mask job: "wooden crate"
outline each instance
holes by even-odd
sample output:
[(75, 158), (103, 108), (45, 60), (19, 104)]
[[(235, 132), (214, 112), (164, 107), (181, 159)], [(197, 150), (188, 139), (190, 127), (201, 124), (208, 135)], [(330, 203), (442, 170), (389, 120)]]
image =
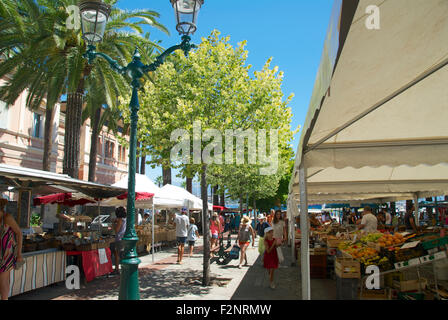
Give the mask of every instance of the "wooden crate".
[[(420, 288), (419, 284), (419, 280), (409, 280), (405, 281), (394, 281), (394, 287), (395, 287), (402, 292), (411, 291), (418, 291)], [(420, 280), (421, 290), (425, 290), (428, 282), (425, 278), (421, 278)]]
[(328, 240), (327, 238), (327, 247), (330, 248), (337, 248), (340, 243), (346, 240), (337, 239), (333, 239), (329, 238)]
[(352, 259), (337, 257), (335, 263), (335, 272), (338, 277), (343, 279), (346, 278), (350, 278), (354, 279), (361, 278), (360, 264), (361, 263)]
[(309, 251), (310, 256), (315, 255), (326, 255), (327, 253), (327, 248), (310, 248)]
[(389, 289), (385, 288), (386, 289), (373, 290), (363, 289), (362, 293), (360, 293), (360, 300), (391, 300), (391, 293)]

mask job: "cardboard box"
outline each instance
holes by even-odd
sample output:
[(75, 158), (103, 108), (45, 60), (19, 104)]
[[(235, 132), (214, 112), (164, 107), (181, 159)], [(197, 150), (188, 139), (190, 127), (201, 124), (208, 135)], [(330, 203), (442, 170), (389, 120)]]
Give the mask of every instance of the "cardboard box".
[(360, 300), (389, 300), (391, 299), (391, 295), (390, 290), (386, 288), (386, 289), (373, 290), (363, 289), (363, 290), (360, 294)]

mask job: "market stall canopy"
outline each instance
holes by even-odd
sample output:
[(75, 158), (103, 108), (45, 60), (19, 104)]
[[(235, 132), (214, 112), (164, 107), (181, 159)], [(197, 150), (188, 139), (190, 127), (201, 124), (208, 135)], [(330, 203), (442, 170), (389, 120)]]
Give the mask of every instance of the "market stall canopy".
[(218, 211), (231, 210), (229, 209), (224, 206), (213, 205), (213, 209), (214, 211)]
[(0, 191), (8, 191), (8, 187), (12, 187), (16, 189), (25, 188), (29, 188), (39, 194), (44, 194), (51, 190), (51, 193), (59, 190), (65, 192), (71, 190), (80, 192), (92, 198), (105, 198), (114, 197), (118, 195), (123, 194), (126, 190), (122, 188), (99, 184), (80, 180), (72, 178), (67, 175), (51, 172), (1, 164), (0, 165)]
[[(421, 165), (414, 167), (405, 166), (405, 165), (393, 168), (386, 166), (376, 168), (366, 167), (358, 169), (352, 168), (337, 169), (333, 168), (326, 168), (308, 176), (307, 185), (308, 203), (325, 203), (368, 200), (377, 203), (382, 203), (410, 199), (416, 194), (419, 198), (430, 197), (444, 194), (448, 194), (448, 164), (439, 164), (433, 166)], [(300, 202), (300, 190), (298, 178), (296, 177), (293, 184), (293, 193), (296, 201)]]
[(186, 207), (188, 203), (182, 194), (176, 193), (170, 188), (166, 188), (162, 187), (155, 195), (153, 201), (154, 201), (154, 205), (156, 209), (172, 209)]
[[(153, 195), (160, 191), (160, 188), (156, 186), (150, 178), (145, 175), (135, 173), (135, 191), (136, 197), (135, 208), (142, 209), (148, 209), (152, 208), (153, 202)], [(119, 198), (111, 198), (101, 202), (101, 206), (110, 206), (117, 207), (121, 206), (126, 207), (127, 205), (127, 191), (125, 194), (121, 194)], [(119, 187), (128, 190), (128, 175), (126, 175), (112, 186)], [(149, 193), (152, 196), (148, 196)]]
[[(202, 204), (203, 206), (202, 199), (201, 199), (195, 196), (189, 192), (187, 190), (180, 187), (174, 186), (170, 184), (166, 184), (160, 189), (166, 194), (170, 194), (174, 197), (178, 199), (183, 199), (184, 203), (183, 205), (191, 210), (202, 210)], [(213, 205), (210, 203), (208, 203), (208, 208), (209, 210), (213, 210)], [(156, 196), (157, 198), (157, 193)]]
[[(448, 2), (436, 0), (414, 1), (410, 4), (408, 0), (385, 1), (381, 0), (360, 0), (337, 64), (329, 63), (324, 74), (331, 74), (328, 85), (322, 90), (315, 90), (301, 137), (295, 167), (302, 165), (308, 169), (333, 167), (337, 168), (354, 167), (352, 168), (408, 165), (414, 166), (422, 164), (434, 165), (448, 161), (448, 127), (445, 122), (448, 117), (448, 91), (445, 86), (448, 81)], [(380, 10), (380, 30), (369, 30), (366, 26), (366, 8), (370, 5), (377, 5)]]
[(59, 204), (67, 206), (84, 205), (88, 203), (97, 203), (94, 199), (86, 197), (85, 195), (78, 193), (79, 194), (65, 193), (59, 193), (57, 194), (53, 194), (45, 196), (37, 197), (33, 198), (33, 205), (35, 206), (47, 204)]

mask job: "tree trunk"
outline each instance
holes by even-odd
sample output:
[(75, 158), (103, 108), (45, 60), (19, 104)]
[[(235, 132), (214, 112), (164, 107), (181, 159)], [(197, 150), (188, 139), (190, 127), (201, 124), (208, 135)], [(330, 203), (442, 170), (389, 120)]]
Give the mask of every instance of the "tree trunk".
[(192, 186), (193, 178), (186, 177), (186, 188), (188, 192), (192, 193)]
[[(43, 163), (42, 170), (45, 171), (50, 171), (51, 166), (52, 142), (52, 137), (53, 129), (52, 131), (54, 116), (54, 106), (48, 106), (47, 104), (45, 114), (44, 136), (44, 140), (43, 159), (42, 158)], [(41, 221), (43, 221), (45, 214), (45, 205), (40, 205), (40, 213)]]
[[(434, 212), (432, 207), (426, 207), (427, 214), (430, 222), (433, 218), (433, 214)], [(433, 198), (431, 197), (425, 198), (426, 201), (432, 202), (433, 200)]]
[(83, 101), (83, 97), (82, 93), (77, 92), (75, 93), (68, 93), (67, 98), (66, 118), (65, 125), (64, 148), (63, 173), (68, 175), (79, 180), (79, 164), (81, 127), (82, 125), (81, 120)]
[(99, 125), (101, 117), (101, 112), (102, 108), (100, 105), (95, 112), (93, 119), (92, 129), (91, 142), (89, 160), (89, 166), (88, 181), (93, 182), (95, 182), (96, 169), (98, 150), (98, 138), (100, 130), (100, 126)]
[(226, 207), (225, 206), (225, 192), (224, 189), (221, 193), (220, 198), (220, 206)]
[(243, 214), (243, 196), (241, 193), (240, 198), (240, 216), (242, 220)]
[(162, 169), (163, 181), (163, 185), (170, 184), (171, 184), (171, 167), (167, 166), (163, 166)]
[(208, 212), (208, 204), (206, 176), (206, 171), (207, 167), (204, 163), (202, 166), (201, 179), (201, 196), (203, 203), (203, 216), (202, 220), (203, 230), (203, 251), (204, 249), (203, 258), (203, 280), (202, 282), (203, 286), (210, 286), (210, 253), (209, 230), (209, 222), (210, 218)]
[(52, 144), (52, 137), (53, 129), (52, 131), (54, 116), (54, 106), (51, 106), (51, 107), (47, 105), (45, 113), (45, 117), (44, 138), (43, 161), (43, 165), (42, 170), (45, 171), (50, 171), (51, 164)]
[(213, 187), (213, 205), (219, 205), (219, 200), (218, 187), (217, 185)]
[(143, 154), (141, 158), (140, 173), (144, 175), (145, 175), (146, 171), (146, 156), (144, 155)]

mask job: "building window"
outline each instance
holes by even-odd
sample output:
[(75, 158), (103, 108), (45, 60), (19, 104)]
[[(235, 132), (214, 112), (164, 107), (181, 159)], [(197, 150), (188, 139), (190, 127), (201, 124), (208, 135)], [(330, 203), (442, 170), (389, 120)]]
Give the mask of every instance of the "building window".
[(34, 113), (33, 126), (33, 137), (37, 138), (41, 138), (41, 129), (42, 119), (42, 115), (38, 114), (39, 113)]
[(114, 150), (115, 144), (113, 142), (107, 141), (106, 140), (105, 149), (105, 158), (114, 158)]
[(120, 161), (125, 162), (126, 162), (126, 148), (124, 147), (122, 147), (122, 160)]
[(5, 102), (0, 100), (0, 128), (7, 129), (8, 129), (8, 112), (9, 106)]

